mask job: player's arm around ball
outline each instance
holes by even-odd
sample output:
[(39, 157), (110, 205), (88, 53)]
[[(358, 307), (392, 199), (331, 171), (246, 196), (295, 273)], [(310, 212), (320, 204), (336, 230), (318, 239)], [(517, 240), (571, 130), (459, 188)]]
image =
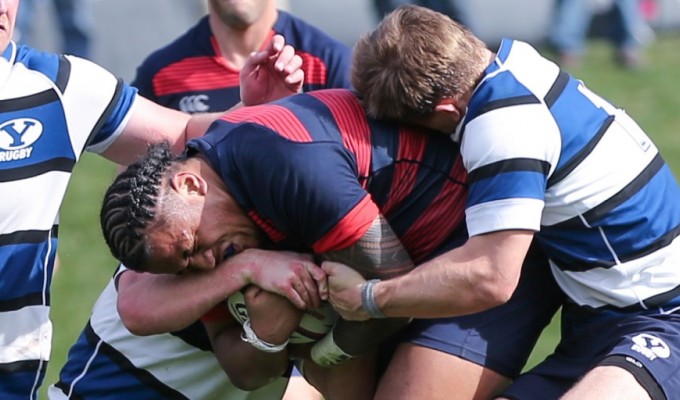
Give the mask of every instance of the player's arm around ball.
[[(230, 315), (214, 321), (204, 319), (203, 323), (211, 339), (213, 348), (220, 364), (236, 387), (248, 391), (257, 389), (282, 376), (288, 367), (290, 362), (287, 349), (285, 345), (277, 351), (270, 352), (261, 350), (243, 340), (243, 327)], [(244, 293), (245, 301), (248, 312), (248, 322), (252, 331), (261, 341), (274, 345), (272, 350), (277, 350), (277, 346), (286, 343), (299, 324), (303, 314), (286, 298), (270, 292), (265, 291), (255, 286), (249, 286)]]
[[(375, 361), (373, 352), (354, 358), (331, 368), (318, 366), (308, 358), (310, 348), (314, 342), (332, 327), (337, 315), (329, 304), (307, 311), (301, 311), (286, 298), (251, 285), (245, 290), (243, 296), (232, 295), (228, 300), (230, 315), (220, 314), (214, 315), (215, 319), (203, 318), (204, 325), (209, 334), (216, 357), (234, 385), (243, 390), (255, 390), (280, 377), (289, 367), (291, 359), (295, 359), (305, 378), (316, 387), (334, 388), (325, 394), (324, 400), (370, 400), (374, 391), (375, 379)], [(320, 399), (321, 393), (308, 389), (302, 394), (296, 391), (293, 400)], [(255, 340), (270, 344), (271, 348), (260, 349), (251, 343), (244, 342), (244, 337), (248, 340)], [(245, 336), (245, 329), (250, 329), (257, 338)], [(295, 380), (303, 377), (292, 377), (289, 386)], [(246, 320), (250, 328), (241, 327)], [(222, 306), (214, 310), (225, 310)]]

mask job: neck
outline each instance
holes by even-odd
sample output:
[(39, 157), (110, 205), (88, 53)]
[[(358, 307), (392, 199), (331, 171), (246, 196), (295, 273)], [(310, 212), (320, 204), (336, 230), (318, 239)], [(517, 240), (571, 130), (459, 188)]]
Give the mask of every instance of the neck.
[(497, 55), (496, 53), (491, 51), (487, 49), (488, 50), (485, 50), (488, 61), (489, 62), (485, 65), (483, 70), (482, 71), (482, 75), (486, 67), (487, 67), (493, 63), (494, 63), (495, 59)]
[(270, 35), (273, 26), (278, 16), (278, 11), (274, 8), (266, 10), (262, 16), (256, 22), (244, 29), (235, 29), (223, 23), (215, 13), (209, 14), (209, 22), (211, 30), (217, 42), (221, 55), (230, 67), (239, 70), (241, 69), (250, 53), (261, 49)]

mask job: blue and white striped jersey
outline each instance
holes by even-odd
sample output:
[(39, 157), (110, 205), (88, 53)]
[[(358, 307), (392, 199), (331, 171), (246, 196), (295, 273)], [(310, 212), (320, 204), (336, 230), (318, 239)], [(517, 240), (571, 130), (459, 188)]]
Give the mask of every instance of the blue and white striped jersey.
[(50, 293), (49, 289), (57, 247), (58, 213), (74, 166), (84, 149), (96, 152), (104, 151), (118, 136), (126, 124), (131, 106), (136, 96), (136, 89), (125, 85), (104, 69), (84, 59), (41, 52), (11, 42), (0, 58), (0, 193), (3, 193), (0, 210), (0, 398), (35, 398), (37, 387), (42, 380), (51, 347), (52, 326), (49, 320)]
[(528, 43), (504, 40), (493, 63), (487, 68), (483, 79), (473, 93), (466, 116), (452, 137), (460, 142), (465, 166), (469, 173), (470, 188), (466, 217), (470, 236), (501, 230), (524, 229), (536, 231), (536, 237), (548, 255), (557, 281), (574, 302), (584, 306), (646, 309), (675, 305), (674, 299), (680, 295), (680, 197), (678, 185), (654, 144), (641, 128), (623, 111), (592, 92), (580, 81), (560, 70), (556, 64), (542, 57)]
[(125, 269), (122, 265), (101, 295), (95, 305), (89, 322), (69, 352), (69, 360), (61, 370), (59, 382), (49, 387), (48, 395), (51, 400), (68, 399), (99, 399), (124, 398), (128, 400), (167, 399), (185, 400), (190, 399), (267, 400), (281, 398), (289, 381), (289, 377), (280, 377), (268, 385), (251, 392), (239, 390), (232, 384), (210, 349), (210, 342), (200, 322), (181, 332), (147, 336), (135, 336), (126, 329), (117, 310), (117, 278)]

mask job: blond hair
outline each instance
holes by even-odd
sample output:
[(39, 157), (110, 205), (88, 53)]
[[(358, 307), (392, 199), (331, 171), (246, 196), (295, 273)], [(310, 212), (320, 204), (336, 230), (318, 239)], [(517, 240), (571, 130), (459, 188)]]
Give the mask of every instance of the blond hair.
[(395, 119), (409, 121), (425, 116), (433, 111), (437, 102), (444, 97), (457, 98), (475, 86), (481, 71), (488, 63), (486, 45), (465, 27), (442, 14), (423, 7), (411, 5), (405, 5), (388, 14), (374, 31), (360, 38), (354, 49), (351, 76), (352, 84), (363, 101), (368, 113), (377, 118)]

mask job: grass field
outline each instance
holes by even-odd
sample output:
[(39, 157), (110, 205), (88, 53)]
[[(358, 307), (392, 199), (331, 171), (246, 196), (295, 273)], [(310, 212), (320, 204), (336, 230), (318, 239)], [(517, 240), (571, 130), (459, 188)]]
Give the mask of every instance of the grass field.
[[(41, 396), (45, 398), (44, 394), (46, 386), (56, 381), (59, 369), (66, 359), (68, 349), (77, 337), (89, 316), (91, 307), (113, 272), (116, 263), (109, 255), (102, 238), (98, 223), (98, 213), (103, 192), (112, 179), (115, 169), (114, 165), (98, 157), (87, 154), (77, 167), (62, 210), (61, 218), (59, 255), (61, 262), (52, 285), (52, 317), (55, 329), (52, 358)], [(653, 137), (676, 175), (680, 177), (680, 75), (678, 71), (680, 64), (680, 36), (669, 36), (661, 35), (649, 50), (649, 65), (641, 71), (624, 71), (614, 66), (610, 47), (603, 43), (593, 43), (582, 67), (570, 71), (587, 83), (590, 88), (627, 110)], [(556, 342), (558, 334), (558, 323), (554, 322), (544, 334), (528, 364), (533, 365), (551, 351)]]

